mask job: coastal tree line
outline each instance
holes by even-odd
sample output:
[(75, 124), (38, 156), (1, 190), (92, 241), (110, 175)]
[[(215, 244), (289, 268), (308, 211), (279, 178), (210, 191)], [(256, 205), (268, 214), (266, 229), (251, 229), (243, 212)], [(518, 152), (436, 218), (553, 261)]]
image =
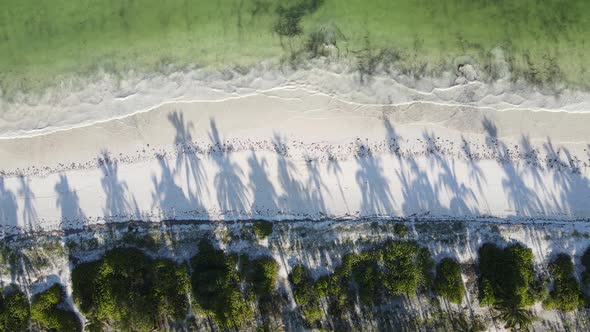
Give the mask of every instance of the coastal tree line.
[[(207, 240), (198, 242), (198, 253), (186, 262), (179, 263), (169, 259), (151, 257), (141, 250), (131, 247), (116, 248), (106, 252), (100, 259), (76, 265), (72, 271), (73, 301), (86, 320), (84, 331), (120, 330), (125, 331), (144, 331), (174, 329), (190, 326), (229, 330), (259, 329), (267, 331), (285, 328), (277, 324), (291, 300), (296, 303), (295, 319), (310, 328), (345, 329), (347, 321), (354, 320), (360, 307), (363, 311), (377, 311), (401, 299), (410, 300), (418, 295), (427, 297), (434, 303), (442, 302), (458, 304), (466, 302), (464, 266), (450, 256), (434, 262), (428, 249), (413, 241), (391, 240), (358, 252), (345, 254), (331, 273), (321, 275), (301, 264), (292, 266), (283, 286), (279, 286), (279, 263), (272, 257), (228, 253)], [(488, 308), (494, 324), (500, 324), (511, 330), (528, 330), (536, 318), (530, 307), (541, 302), (545, 309), (569, 312), (590, 304), (584, 291), (590, 286), (590, 247), (580, 259), (583, 269), (581, 282), (577, 279), (572, 258), (566, 254), (558, 254), (549, 262), (546, 274), (535, 271), (533, 251), (519, 243), (502, 246), (487, 242), (478, 249), (477, 278), (480, 305)], [(67, 301), (65, 289), (58, 283), (30, 298), (16, 286), (10, 285), (0, 293), (0, 331), (81, 331), (82, 323)], [(484, 329), (483, 323), (458, 319), (451, 324), (459, 330), (466, 324), (470, 330)], [(259, 238), (269, 236), (273, 226), (259, 222), (256, 233)]]

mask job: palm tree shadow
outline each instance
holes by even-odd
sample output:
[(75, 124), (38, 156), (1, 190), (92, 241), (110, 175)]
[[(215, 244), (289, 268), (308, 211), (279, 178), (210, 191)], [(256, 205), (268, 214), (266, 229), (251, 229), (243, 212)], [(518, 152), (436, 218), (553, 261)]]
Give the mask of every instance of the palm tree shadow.
[(160, 165), (161, 173), (159, 181), (155, 175), (152, 175), (152, 182), (154, 189), (152, 193), (152, 209), (156, 206), (160, 209), (164, 220), (169, 219), (175, 219), (181, 217), (183, 213), (185, 213), (192, 209), (198, 209), (198, 207), (193, 205), (186, 197), (182, 189), (175, 183), (173, 171), (165, 158), (160, 156), (158, 159)]
[(62, 228), (67, 228), (73, 223), (82, 221), (87, 219), (80, 207), (78, 193), (70, 187), (67, 176), (64, 174), (60, 174), (59, 182), (55, 184), (54, 190), (57, 195), (56, 206), (61, 210), (61, 220)]
[(342, 169), (338, 160), (331, 150), (327, 152), (327, 163), (326, 167), (328, 173), (332, 173), (336, 178), (337, 183), (341, 198), (347, 210), (348, 214), (350, 211), (343, 189), (340, 178), (340, 174), (342, 173)]
[(288, 157), (289, 152), (286, 144), (280, 136), (279, 134), (275, 133), (273, 140), (278, 159), (277, 170), (279, 182), (284, 192), (278, 199), (280, 209), (285, 213), (291, 215), (303, 213), (304, 209), (308, 209), (307, 212), (311, 211), (310, 209), (308, 192), (296, 177), (297, 175), (297, 167)]
[(391, 192), (389, 182), (384, 174), (383, 167), (380, 160), (372, 155), (371, 151), (362, 142), (357, 142), (356, 153), (356, 159), (359, 169), (356, 174), (356, 180), (361, 192), (361, 215), (366, 216), (385, 216), (393, 212), (393, 196)]
[(191, 132), (195, 129), (192, 122), (185, 123), (184, 116), (182, 112), (174, 112), (168, 115), (168, 119), (174, 127), (176, 132), (174, 143), (176, 146), (177, 154), (175, 174), (184, 171), (186, 180), (186, 187), (189, 192), (189, 199), (192, 205), (202, 210), (203, 204), (201, 197), (203, 190), (208, 193), (207, 187), (205, 184), (207, 179), (206, 174), (202, 167), (197, 154), (199, 152), (193, 144), (193, 138)]
[(106, 196), (105, 205), (103, 209), (104, 218), (106, 222), (123, 221), (127, 221), (130, 216), (139, 214), (139, 210), (133, 197), (129, 195), (127, 183), (119, 179), (119, 173), (118, 162), (110, 157), (108, 151), (104, 150), (98, 158), (98, 164), (103, 176), (101, 180), (101, 185)]
[(217, 200), (222, 214), (229, 218), (234, 220), (239, 219), (247, 215), (246, 210), (247, 201), (246, 194), (246, 187), (242, 181), (244, 173), (239, 165), (231, 160), (227, 152), (231, 149), (231, 145), (228, 150), (228, 145), (222, 141), (214, 120), (211, 119), (210, 124), (211, 130), (209, 134), (209, 138), (213, 146), (211, 153), (212, 158), (218, 168), (218, 172), (215, 176), (214, 181), (215, 187), (217, 191)]
[(267, 216), (278, 215), (280, 212), (277, 203), (278, 196), (273, 186), (268, 177), (268, 166), (266, 158), (258, 158), (253, 150), (248, 160), (250, 171), (248, 176), (249, 178), (249, 186), (253, 196), (251, 208), (252, 213), (259, 215), (269, 215)]
[(0, 177), (0, 221), (4, 227), (13, 228), (19, 227), (18, 226), (17, 210), (18, 208), (15, 194), (6, 187), (4, 178)]
[(502, 180), (502, 185), (507, 196), (507, 199), (515, 215), (520, 216), (530, 216), (541, 213), (544, 211), (542, 202), (537, 194), (532, 189), (528, 187), (526, 183), (523, 179), (525, 174), (523, 170), (515, 164), (510, 155), (510, 151), (506, 145), (498, 139), (498, 131), (496, 125), (486, 117), (484, 117), (483, 126), (486, 133), (486, 142), (493, 151), (497, 157), (498, 163), (504, 172), (504, 177)]
[(39, 220), (39, 218), (35, 206), (35, 196), (30, 186), (28, 179), (23, 176), (19, 177), (20, 189), (18, 190), (18, 194), (21, 198), (23, 202), (23, 206), (22, 217), (24, 223), (24, 227), (30, 231), (36, 230), (35, 229)]

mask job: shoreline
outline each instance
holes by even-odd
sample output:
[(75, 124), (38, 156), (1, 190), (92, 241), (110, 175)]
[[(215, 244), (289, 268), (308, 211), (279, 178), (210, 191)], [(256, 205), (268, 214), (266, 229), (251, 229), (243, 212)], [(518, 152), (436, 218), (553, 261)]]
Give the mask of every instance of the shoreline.
[(335, 59), (311, 60), (302, 68), (293, 69), (267, 62), (262, 62), (244, 70), (228, 69), (223, 70), (201, 69), (174, 72), (166, 75), (128, 73), (125, 79), (119, 79), (105, 73), (85, 83), (83, 78), (75, 79), (83, 89), (73, 89), (69, 83), (49, 89), (37, 97), (23, 95), (10, 102), (0, 98), (0, 140), (29, 137), (96, 125), (155, 110), (164, 106), (177, 103), (223, 102), (230, 99), (283, 92), (287, 95), (289, 90), (305, 90), (312, 94), (323, 94), (341, 101), (362, 105), (385, 106), (402, 106), (421, 102), (444, 106), (467, 106), (482, 110), (544, 112), (590, 113), (590, 92), (563, 89), (556, 95), (545, 94), (538, 88), (523, 82), (511, 82), (509, 73), (493, 82), (480, 81), (476, 78), (469, 80), (460, 73), (447, 71), (436, 77), (413, 78), (395, 71), (389, 73), (382, 70), (371, 76), (367, 82), (363, 82), (350, 60)]

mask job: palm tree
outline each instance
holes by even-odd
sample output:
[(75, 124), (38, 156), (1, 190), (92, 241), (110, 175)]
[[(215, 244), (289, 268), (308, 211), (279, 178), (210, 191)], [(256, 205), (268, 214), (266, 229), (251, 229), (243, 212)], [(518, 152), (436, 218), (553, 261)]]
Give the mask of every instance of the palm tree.
[(500, 302), (493, 308), (500, 313), (495, 317), (505, 322), (505, 328), (511, 331), (529, 331), (533, 321), (536, 319), (532, 312), (522, 307), (517, 306), (514, 303)]

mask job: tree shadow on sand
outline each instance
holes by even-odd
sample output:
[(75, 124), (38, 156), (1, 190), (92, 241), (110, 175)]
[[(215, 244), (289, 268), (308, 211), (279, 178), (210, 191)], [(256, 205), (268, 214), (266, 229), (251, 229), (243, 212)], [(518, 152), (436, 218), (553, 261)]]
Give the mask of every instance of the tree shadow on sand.
[(251, 210), (253, 214), (257, 215), (274, 216), (278, 215), (280, 212), (277, 205), (277, 194), (273, 186), (268, 177), (268, 165), (266, 159), (257, 157), (254, 151), (251, 151), (248, 161), (250, 171), (248, 175), (250, 189), (253, 195)]
[(307, 171), (305, 183), (301, 181), (302, 175), (298, 171), (298, 167), (289, 157), (288, 146), (280, 135), (275, 133), (273, 141), (278, 160), (277, 167), (277, 172), (280, 185), (284, 192), (278, 199), (278, 204), (283, 213), (289, 215), (313, 219), (322, 218), (326, 210), (324, 202), (323, 191), (328, 189), (320, 178), (320, 173), (315, 161), (307, 161)]
[(168, 119), (174, 127), (176, 132), (174, 143), (176, 146), (177, 152), (176, 167), (173, 173), (176, 174), (184, 173), (186, 181), (186, 187), (188, 191), (188, 199), (195, 208), (203, 210), (203, 203), (201, 199), (202, 192), (208, 193), (207, 188), (205, 184), (207, 179), (206, 174), (202, 167), (195, 148), (192, 143), (193, 143), (192, 131), (194, 130), (194, 126), (192, 122), (185, 122), (183, 113), (179, 112), (174, 112), (168, 115)]
[(246, 188), (242, 181), (244, 173), (237, 163), (232, 162), (227, 152), (228, 148), (227, 144), (222, 141), (218, 130), (214, 120), (211, 119), (210, 124), (211, 130), (209, 134), (209, 138), (213, 147), (211, 152), (211, 156), (218, 168), (218, 172), (215, 176), (214, 181), (215, 187), (217, 191), (217, 199), (222, 215), (226, 218), (233, 220), (239, 219), (247, 216), (246, 207), (248, 203), (246, 195)]
[(57, 195), (56, 206), (61, 210), (61, 220), (62, 228), (65, 227), (72, 226), (72, 223), (87, 219), (80, 207), (78, 194), (75, 190), (71, 188), (66, 175), (61, 173), (59, 181), (55, 186), (54, 189)]
[(486, 143), (490, 149), (494, 151), (497, 157), (499, 164), (504, 172), (504, 177), (502, 184), (509, 204), (516, 216), (529, 216), (541, 213), (544, 211), (542, 203), (537, 194), (530, 188), (527, 185), (523, 179), (525, 173), (522, 168), (518, 167), (511, 158), (509, 149), (505, 144), (498, 139), (498, 131), (496, 126), (489, 118), (484, 118), (483, 125), (486, 135)]
[(18, 190), (18, 194), (21, 198), (23, 202), (23, 206), (22, 217), (25, 229), (34, 230), (38, 223), (39, 219), (35, 206), (35, 196), (31, 189), (29, 182), (29, 179), (21, 176), (19, 179), (20, 189)]
[(391, 192), (389, 182), (385, 176), (382, 164), (380, 159), (374, 156), (370, 150), (366, 145), (359, 141), (356, 147), (356, 159), (359, 169), (356, 173), (356, 180), (361, 192), (361, 215), (366, 216), (386, 216), (393, 211), (393, 196)]
[(98, 163), (103, 175), (101, 182), (103, 190), (106, 196), (105, 205), (103, 209), (104, 217), (105, 221), (126, 221), (131, 217), (139, 218), (139, 209), (133, 197), (128, 192), (128, 187), (126, 183), (119, 178), (119, 173), (118, 162), (110, 158), (108, 151), (103, 151), (98, 158)]
[(440, 150), (437, 144), (438, 138), (432, 133), (423, 132), (423, 138), (426, 142), (431, 162), (431, 167), (442, 170), (436, 181), (434, 191), (437, 197), (440, 197), (441, 193), (445, 192), (450, 199), (448, 210), (453, 214), (458, 215), (473, 215), (479, 212), (470, 206), (469, 202), (476, 206), (478, 202), (474, 192), (458, 179), (454, 160), (450, 162), (442, 155), (439, 152)]
[(155, 175), (152, 175), (152, 183), (154, 187), (152, 194), (152, 209), (156, 205), (161, 209), (162, 219), (174, 219), (182, 216), (182, 214), (192, 209), (196, 209), (198, 207), (192, 205), (187, 198), (181, 187), (177, 185), (174, 179), (174, 172), (170, 167), (168, 162), (164, 157), (160, 157), (158, 161), (160, 165), (161, 173), (159, 181)]
[(0, 221), (3, 226), (11, 228), (18, 227), (17, 212), (17, 206), (16, 197), (14, 193), (6, 188), (4, 178), (0, 177)]

